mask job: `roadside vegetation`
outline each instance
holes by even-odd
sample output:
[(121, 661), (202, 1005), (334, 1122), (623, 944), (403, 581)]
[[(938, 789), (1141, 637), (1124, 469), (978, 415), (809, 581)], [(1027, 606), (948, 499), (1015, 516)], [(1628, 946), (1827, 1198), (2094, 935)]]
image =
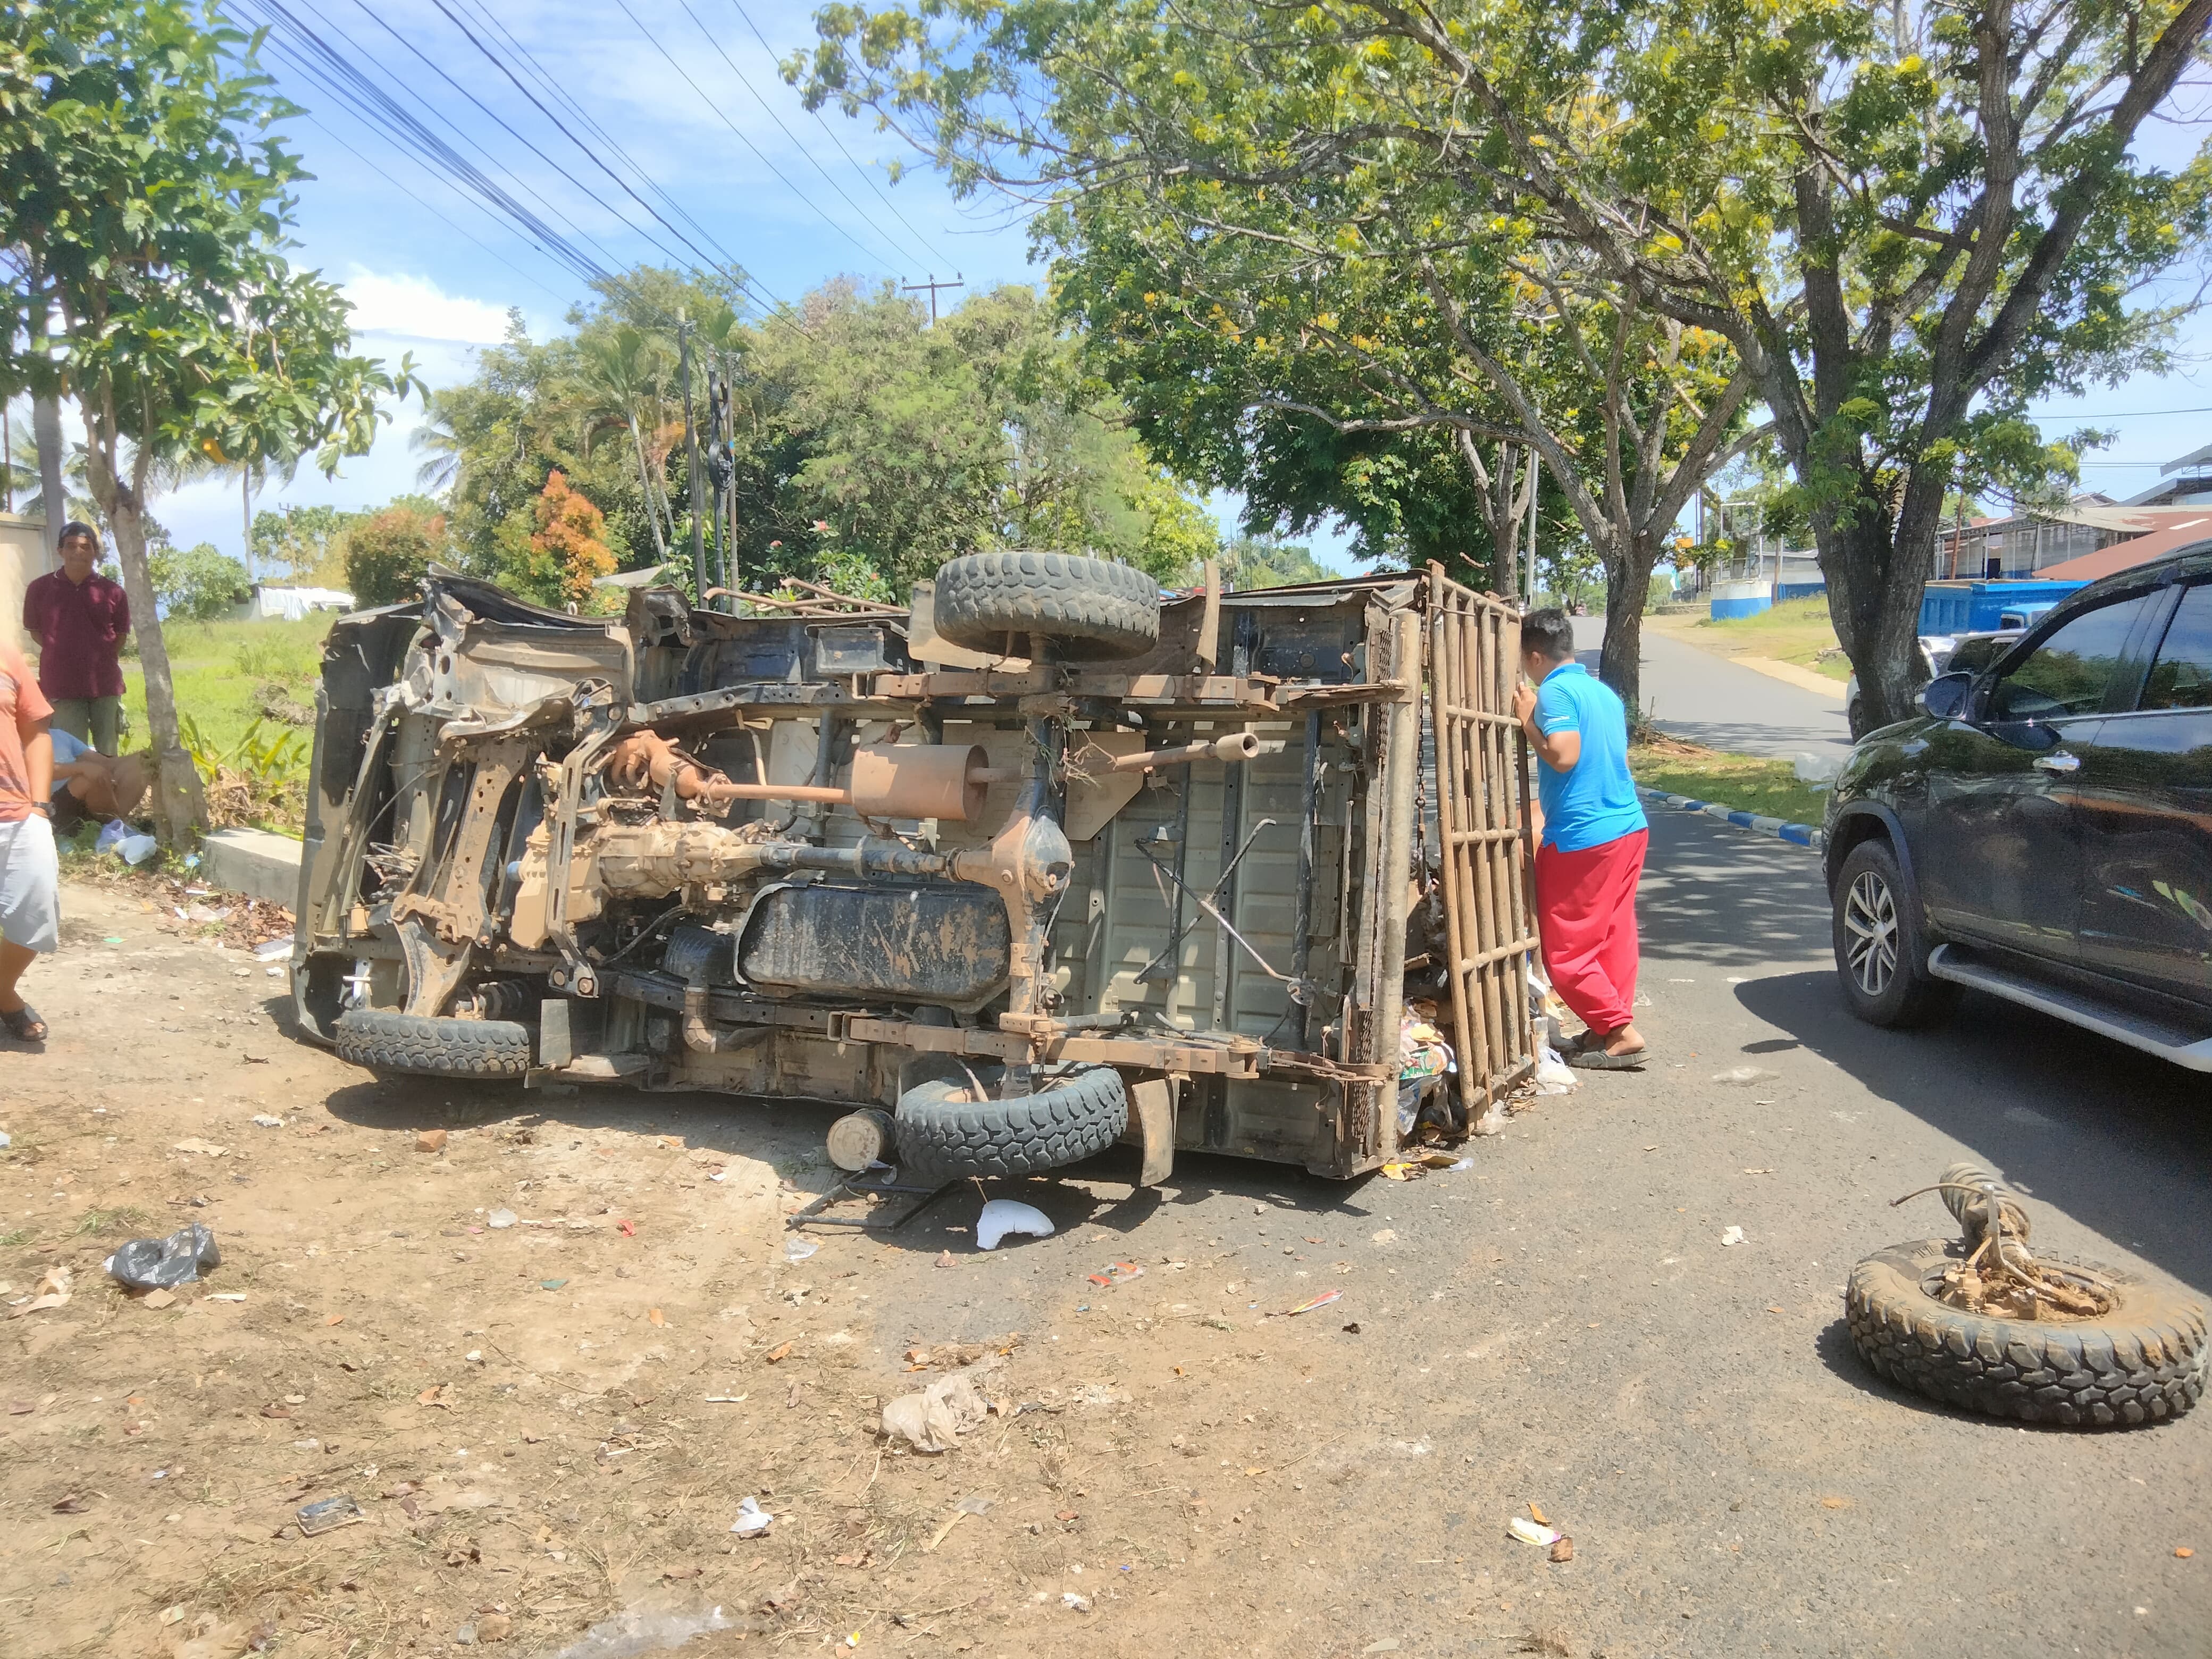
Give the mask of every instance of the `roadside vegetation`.
[(1818, 828), (1826, 815), (1827, 792), (1797, 780), (1792, 763), (1716, 750), (1650, 731), (1631, 747), (1629, 760), (1632, 775), (1643, 786)]
[[(1720, 654), (1754, 656), (1802, 666), (1843, 684), (1851, 676), (1850, 665), (1838, 641), (1825, 596), (1784, 601), (1752, 617), (1724, 619), (1701, 618), (1686, 623), (1697, 645)], [(1676, 625), (1662, 620), (1662, 628)]]
[[(296, 622), (170, 622), (165, 627), (183, 743), (201, 776), (213, 828), (254, 827), (295, 836), (301, 833), (322, 642), (333, 618), (325, 614)], [(135, 655), (125, 659), (126, 750), (143, 747), (148, 730), (143, 671)]]

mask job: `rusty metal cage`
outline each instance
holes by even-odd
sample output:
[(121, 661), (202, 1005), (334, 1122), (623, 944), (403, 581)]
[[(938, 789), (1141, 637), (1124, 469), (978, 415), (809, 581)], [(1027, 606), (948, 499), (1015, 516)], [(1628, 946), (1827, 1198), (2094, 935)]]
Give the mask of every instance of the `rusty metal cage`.
[(1502, 1123), (1503, 1100), (1534, 1070), (1535, 1048), (1527, 968), (1536, 947), (1527, 897), (1521, 841), (1528, 785), (1527, 746), (1510, 713), (1519, 658), (1520, 617), (1510, 605), (1454, 583), (1433, 563), (1429, 567), (1429, 662), (1423, 690), (1436, 745), (1441, 872), (1448, 930), (1448, 975), (1458, 1060), (1457, 1082), (1462, 1107), (1480, 1132), (1493, 1132)]

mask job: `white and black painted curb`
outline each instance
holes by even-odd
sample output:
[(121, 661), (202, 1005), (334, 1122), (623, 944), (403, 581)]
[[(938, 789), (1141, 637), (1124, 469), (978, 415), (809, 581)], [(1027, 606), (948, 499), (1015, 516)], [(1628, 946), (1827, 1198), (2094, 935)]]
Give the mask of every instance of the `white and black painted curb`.
[(1825, 847), (1825, 833), (1817, 828), (1765, 815), (1759, 815), (1638, 785), (1638, 793), (1646, 801), (1684, 811), (1699, 812), (1743, 829), (1775, 836), (1782, 840), (1815, 850)]

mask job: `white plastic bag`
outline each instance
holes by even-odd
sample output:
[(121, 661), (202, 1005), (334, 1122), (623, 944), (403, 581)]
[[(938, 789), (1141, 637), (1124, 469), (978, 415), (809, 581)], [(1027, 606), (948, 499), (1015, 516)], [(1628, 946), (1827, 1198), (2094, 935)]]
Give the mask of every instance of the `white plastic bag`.
[(981, 1250), (993, 1250), (1010, 1233), (1048, 1237), (1055, 1231), (1052, 1223), (1042, 1212), (1030, 1206), (1013, 1200), (991, 1200), (984, 1205), (975, 1225), (976, 1242)]

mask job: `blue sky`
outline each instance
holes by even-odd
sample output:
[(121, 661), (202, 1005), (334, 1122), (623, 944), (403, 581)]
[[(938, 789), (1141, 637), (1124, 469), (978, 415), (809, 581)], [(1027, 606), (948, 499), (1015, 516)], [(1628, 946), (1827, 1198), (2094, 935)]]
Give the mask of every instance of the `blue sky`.
[[(468, 40), (460, 23), (491, 46), (573, 131), (581, 125), (536, 85), (517, 44), (681, 207), (666, 212), (688, 236), (737, 258), (767, 293), (788, 299), (835, 276), (912, 283), (957, 276), (974, 287), (1038, 279), (1024, 227), (1000, 201), (960, 202), (890, 134), (827, 110), (817, 122), (775, 71), (776, 60), (814, 40), (810, 0), (285, 0), (333, 49), (566, 234), (596, 244), (616, 265), (669, 259), (658, 243), (677, 243)], [(433, 386), (466, 379), (476, 349), (500, 338), (511, 307), (541, 337), (586, 292), (578, 276), (480, 204), (432, 173), (286, 59), (281, 30), (269, 64), (284, 93), (309, 112), (288, 129), (316, 178), (300, 190), (298, 258), (339, 281), (354, 303), (358, 349), (392, 359), (410, 351)], [(2085, 483), (2123, 497), (2156, 482), (2159, 464), (2212, 439), (2212, 325), (2201, 317), (2189, 325), (2185, 359), (2174, 372), (2052, 404), (2050, 432), (2104, 415), (2120, 439), (2085, 469)], [(292, 501), (371, 505), (412, 487), (417, 458), (407, 447), (417, 406), (401, 408), (370, 455), (349, 460), (334, 481), (309, 471), (256, 504)], [(210, 482), (183, 489), (155, 507), (180, 544), (207, 540), (235, 553), (242, 539), (237, 484)], [(2148, 153), (2178, 162), (2198, 135), (2179, 125), (2148, 136)], [(1325, 559), (1345, 566), (1342, 536), (1312, 538)], [(910, 166), (893, 185), (886, 163)]]

